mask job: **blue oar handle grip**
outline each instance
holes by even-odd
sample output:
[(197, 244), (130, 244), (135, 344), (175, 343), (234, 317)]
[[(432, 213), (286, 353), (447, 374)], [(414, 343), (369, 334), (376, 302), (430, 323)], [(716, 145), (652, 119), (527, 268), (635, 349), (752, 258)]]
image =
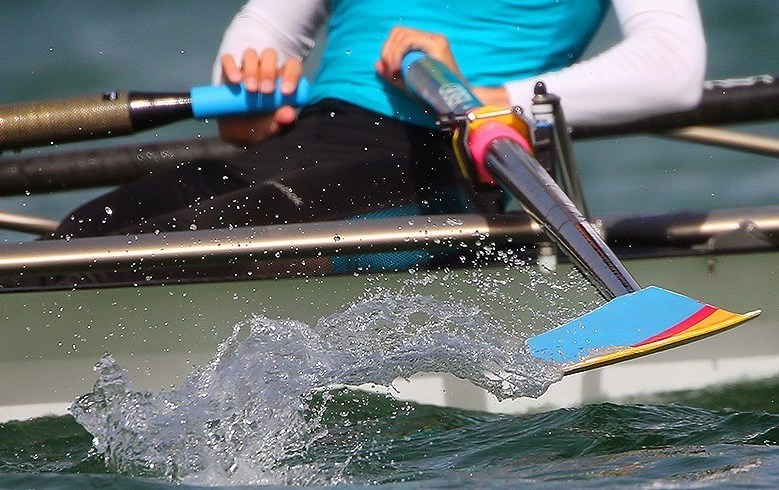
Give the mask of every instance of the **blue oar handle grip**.
[(212, 117), (219, 117), (273, 112), (280, 107), (286, 105), (297, 107), (304, 105), (309, 100), (310, 85), (307, 79), (303, 78), (299, 81), (297, 89), (294, 93), (286, 95), (282, 93), (278, 81), (275, 91), (269, 94), (258, 92), (248, 92), (243, 84), (233, 84), (193, 87), (190, 93), (193, 117), (201, 119)]

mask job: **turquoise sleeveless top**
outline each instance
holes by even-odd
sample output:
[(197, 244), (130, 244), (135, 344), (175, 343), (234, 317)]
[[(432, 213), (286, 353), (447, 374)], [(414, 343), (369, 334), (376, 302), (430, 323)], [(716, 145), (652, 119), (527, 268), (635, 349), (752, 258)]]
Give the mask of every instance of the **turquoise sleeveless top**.
[(331, 0), (328, 39), (312, 90), (312, 102), (328, 98), (339, 99), (387, 116), (421, 125), (432, 126), (434, 120), (403, 92), (389, 85), (373, 70), (382, 46), (392, 27), (401, 26), (442, 34), (449, 39), (456, 60), (463, 74), (473, 86), (499, 86), (508, 81), (521, 79), (568, 66), (578, 59), (598, 28), (608, 7), (609, 0), (488, 0), (477, 2), (470, 0)]

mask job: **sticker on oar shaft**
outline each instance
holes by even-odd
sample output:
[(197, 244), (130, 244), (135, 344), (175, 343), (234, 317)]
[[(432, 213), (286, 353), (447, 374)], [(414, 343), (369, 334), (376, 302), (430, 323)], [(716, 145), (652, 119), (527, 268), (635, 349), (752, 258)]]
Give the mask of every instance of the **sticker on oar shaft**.
[(411, 93), (425, 104), (431, 107), (438, 117), (449, 115), (465, 115), (471, 110), (483, 105), (481, 101), (474, 95), (461, 79), (440, 61), (429, 57), (418, 51), (411, 51), (404, 56), (401, 67), (405, 84)]

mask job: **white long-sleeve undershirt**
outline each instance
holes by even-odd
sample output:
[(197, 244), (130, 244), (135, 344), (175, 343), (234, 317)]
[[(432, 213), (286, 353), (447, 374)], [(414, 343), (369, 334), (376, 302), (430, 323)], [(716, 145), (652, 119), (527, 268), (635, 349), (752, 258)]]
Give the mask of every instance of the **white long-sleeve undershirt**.
[(697, 2), (692, 0), (611, 0), (624, 37), (622, 41), (601, 54), (559, 71), (505, 84), (512, 104), (529, 107), (536, 81), (543, 80), (550, 92), (560, 96), (567, 120), (570, 125), (616, 123), (647, 116), (693, 108), (701, 98), (706, 65), (706, 47)]

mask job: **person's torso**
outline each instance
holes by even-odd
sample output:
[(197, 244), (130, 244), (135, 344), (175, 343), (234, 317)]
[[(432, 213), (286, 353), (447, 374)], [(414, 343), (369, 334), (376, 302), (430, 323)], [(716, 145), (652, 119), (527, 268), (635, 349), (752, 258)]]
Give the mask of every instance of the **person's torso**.
[(409, 98), (387, 84), (373, 69), (382, 46), (393, 26), (401, 26), (442, 34), (449, 39), (456, 60), (464, 76), (474, 86), (498, 86), (508, 81), (525, 78), (567, 66), (577, 60), (597, 29), (609, 4), (608, 0), (492, 0), (478, 3), (464, 0), (331, 0), (328, 40), (312, 91), (312, 101), (328, 98), (340, 99), (388, 116), (420, 124), (431, 125), (433, 121)]

